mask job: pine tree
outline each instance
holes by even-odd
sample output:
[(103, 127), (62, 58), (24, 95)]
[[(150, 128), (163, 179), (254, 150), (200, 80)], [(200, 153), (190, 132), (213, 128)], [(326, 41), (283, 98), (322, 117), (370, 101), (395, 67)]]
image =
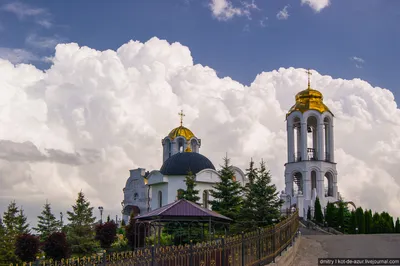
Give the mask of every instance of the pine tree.
[(90, 254), (95, 251), (96, 247), (98, 246), (96, 241), (94, 239), (94, 228), (93, 224), (96, 218), (93, 215), (93, 207), (90, 207), (90, 203), (85, 198), (83, 193), (79, 192), (76, 204), (72, 206), (73, 210), (72, 212), (68, 211), (67, 213), (70, 224), (68, 225), (67, 234), (67, 238), (69, 243), (71, 247), (72, 253), (79, 255), (86, 255)]
[(315, 201), (314, 208), (314, 218), (317, 223), (322, 224), (323, 224), (324, 220), (324, 218), (321, 205), (318, 196)]
[(257, 177), (254, 181), (254, 185), (250, 188), (254, 190), (253, 193), (254, 209), (250, 218), (254, 221), (257, 221), (257, 227), (264, 227), (273, 224), (274, 220), (278, 220), (281, 216), (280, 209), (284, 201), (279, 198), (279, 192), (274, 184), (271, 183), (271, 177), (270, 172), (266, 170), (266, 167), (264, 161), (261, 161), (259, 169), (257, 173)]
[(252, 221), (252, 215), (256, 209), (256, 205), (254, 200), (255, 196), (254, 181), (257, 177), (257, 173), (258, 169), (254, 167), (254, 163), (252, 159), (251, 159), (249, 168), (247, 169), (246, 170), (246, 177), (247, 177), (249, 181), (243, 189), (243, 195), (244, 197), (242, 207), (240, 212), (240, 216), (239, 220), (240, 220), (242, 225), (246, 228), (254, 226), (254, 224)]
[(345, 224), (345, 215), (346, 211), (344, 203), (341, 201), (340, 203), (339, 201), (338, 213), (337, 218), (338, 216), (338, 222), (337, 227), (338, 225), (339, 231), (340, 231), (344, 232)]
[(16, 228), (18, 235), (23, 234), (30, 234), (29, 224), (27, 222), (27, 217), (26, 217), (22, 208), (22, 206), (19, 211), (19, 215), (17, 217), (17, 223)]
[(326, 211), (326, 215), (325, 219), (329, 227), (335, 227), (336, 225), (336, 216), (337, 214), (335, 205), (332, 203), (328, 202), (327, 204)]
[(1, 259), (8, 263), (18, 263), (19, 261), (17, 257), (14, 252), (15, 243), (18, 233), (17, 227), (19, 218), (18, 217), (19, 211), (15, 201), (14, 201), (9, 204), (7, 209), (3, 215), (3, 220), (4, 236), (1, 248), (2, 257)]
[(356, 219), (357, 223), (358, 231), (359, 234), (365, 234), (365, 221), (364, 212), (362, 208), (360, 207), (358, 207), (355, 212)]
[(371, 210), (365, 210), (364, 214), (365, 226), (365, 232), (366, 234), (370, 234), (371, 233), (372, 223), (372, 214)]
[(200, 191), (195, 189), (195, 188), (197, 185), (195, 181), (195, 175), (189, 169), (188, 173), (185, 178), (186, 190), (181, 191), (180, 195), (178, 195), (178, 199), (185, 199), (192, 202), (197, 203), (200, 199), (199, 195), (198, 197), (199, 192)]
[(311, 209), (309, 205), (308, 207), (307, 214), (307, 220), (311, 221), (312, 219), (311, 213)]
[(399, 216), (396, 221), (395, 228), (395, 233), (400, 233), (400, 221)]
[(227, 157), (224, 157), (224, 164), (219, 171), (219, 175), (220, 181), (216, 183), (210, 193), (214, 200), (210, 201), (211, 207), (212, 205), (212, 210), (232, 219), (236, 220), (240, 211), (242, 203), (242, 188), (239, 182), (234, 180), (234, 173)]
[(46, 202), (40, 216), (38, 216), (38, 223), (37, 228), (32, 228), (35, 230), (40, 234), (40, 239), (41, 241), (45, 241), (49, 235), (60, 230), (61, 228), (61, 221), (58, 221), (51, 211), (51, 204)]
[(382, 233), (381, 225), (380, 221), (380, 217), (379, 213), (375, 212), (373, 216), (372, 215), (372, 220), (371, 233), (375, 234)]
[(6, 234), (5, 226), (4, 225), (1, 218), (0, 219), (0, 265), (4, 264), (4, 266), (7, 262), (5, 259), (7, 252)]

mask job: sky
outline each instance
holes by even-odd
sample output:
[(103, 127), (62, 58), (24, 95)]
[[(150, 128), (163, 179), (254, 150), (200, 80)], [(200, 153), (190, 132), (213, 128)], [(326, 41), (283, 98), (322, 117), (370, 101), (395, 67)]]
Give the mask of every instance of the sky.
[(400, 96), (397, 77), (400, 37), (400, 1), (378, 0), (337, 1), (333, 0), (252, 0), (96, 1), (0, 1), (0, 197), (0, 214), (12, 199), (16, 201), (33, 221), (47, 199), (56, 213), (70, 210), (78, 192), (82, 190), (94, 207), (103, 206), (105, 215), (120, 215), (122, 191), (131, 168), (159, 169), (161, 165), (161, 139), (180, 122), (177, 113), (182, 109), (186, 114), (184, 123), (202, 140), (201, 153), (209, 157), (217, 167), (227, 151), (235, 165), (245, 169), (251, 157), (265, 160), (279, 189), (283, 190), (286, 153), (285, 114), (294, 102), (294, 94), (306, 88), (307, 78), (304, 69), (312, 69), (312, 86), (322, 92), (326, 103), (335, 115), (335, 143), (339, 188), (343, 196), (359, 205), (400, 216), (400, 182), (398, 161), (400, 157), (400, 113), (396, 101)]

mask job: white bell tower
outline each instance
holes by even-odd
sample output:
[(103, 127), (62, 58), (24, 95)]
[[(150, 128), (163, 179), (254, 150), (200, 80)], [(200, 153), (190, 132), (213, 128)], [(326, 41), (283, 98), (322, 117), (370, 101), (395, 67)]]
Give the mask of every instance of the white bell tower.
[(323, 96), (319, 91), (315, 90), (310, 87), (310, 77), (311, 73), (308, 69), (308, 88), (300, 92), (296, 96), (296, 103), (289, 111), (286, 118), (287, 126), (287, 162), (285, 165), (285, 191), (282, 192), (281, 197), (285, 202), (283, 208), (288, 209), (295, 205), (299, 210), (299, 216), (306, 219), (308, 206), (313, 210), (316, 197), (320, 200), (323, 209), (327, 203), (337, 201), (338, 197), (337, 175), (336, 166), (334, 159), (334, 127), (333, 120), (334, 116), (327, 106), (323, 102)]

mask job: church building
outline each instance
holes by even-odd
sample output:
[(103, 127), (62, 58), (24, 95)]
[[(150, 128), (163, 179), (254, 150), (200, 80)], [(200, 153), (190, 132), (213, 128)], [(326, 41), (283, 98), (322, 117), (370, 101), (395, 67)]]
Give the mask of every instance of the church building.
[[(218, 173), (213, 163), (206, 157), (199, 152), (202, 143), (200, 139), (196, 137), (192, 131), (182, 125), (182, 119), (184, 115), (181, 111), (181, 123), (179, 127), (173, 129), (162, 141), (163, 150), (162, 159), (162, 167), (158, 170), (147, 171), (143, 168), (130, 170), (130, 175), (123, 190), (124, 194), (124, 199), (122, 203), (123, 211), (123, 219), (127, 223), (132, 212), (139, 214), (143, 214), (161, 207), (177, 200), (178, 194), (181, 190), (186, 190), (185, 178), (190, 170), (195, 176), (196, 188), (199, 192), (200, 202), (198, 202), (201, 206), (210, 209), (208, 202), (213, 199), (209, 192), (215, 184), (220, 181)], [(234, 178), (244, 186), (248, 181), (242, 170), (237, 167), (233, 166)]]
[(334, 115), (324, 103), (322, 93), (310, 87), (310, 78), (311, 72), (307, 71), (309, 76), (308, 81), (308, 88), (298, 93), (295, 98), (296, 102), (291, 108), (286, 115), (287, 130), (287, 162), (285, 165), (285, 189), (280, 196), (285, 202), (282, 208), (284, 210), (289, 209), (295, 206), (299, 209), (299, 216), (306, 219), (308, 208), (313, 210), (316, 198), (318, 197), (321, 203), (322, 208), (326, 207), (327, 203), (336, 201), (341, 197), (338, 191), (336, 166), (334, 154)]

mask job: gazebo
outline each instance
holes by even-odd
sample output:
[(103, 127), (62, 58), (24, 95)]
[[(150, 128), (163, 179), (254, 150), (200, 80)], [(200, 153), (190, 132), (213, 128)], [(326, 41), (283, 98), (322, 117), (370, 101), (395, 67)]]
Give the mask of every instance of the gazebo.
[(184, 199), (181, 199), (176, 201), (142, 215), (135, 217), (137, 226), (136, 227), (138, 231), (136, 235), (139, 236), (140, 232), (144, 230), (144, 235), (149, 236), (154, 236), (154, 244), (161, 244), (161, 235), (163, 230), (167, 231), (172, 230), (178, 231), (184, 229), (183, 232), (186, 232), (189, 239), (191, 239), (192, 230), (197, 229), (197, 233), (201, 228), (202, 232), (201, 237), (204, 241), (204, 236), (205, 224), (208, 225), (209, 240), (211, 240), (211, 235), (215, 237), (215, 227), (218, 226), (225, 231), (229, 229), (229, 225), (233, 220), (218, 213), (202, 207), (195, 203)]

